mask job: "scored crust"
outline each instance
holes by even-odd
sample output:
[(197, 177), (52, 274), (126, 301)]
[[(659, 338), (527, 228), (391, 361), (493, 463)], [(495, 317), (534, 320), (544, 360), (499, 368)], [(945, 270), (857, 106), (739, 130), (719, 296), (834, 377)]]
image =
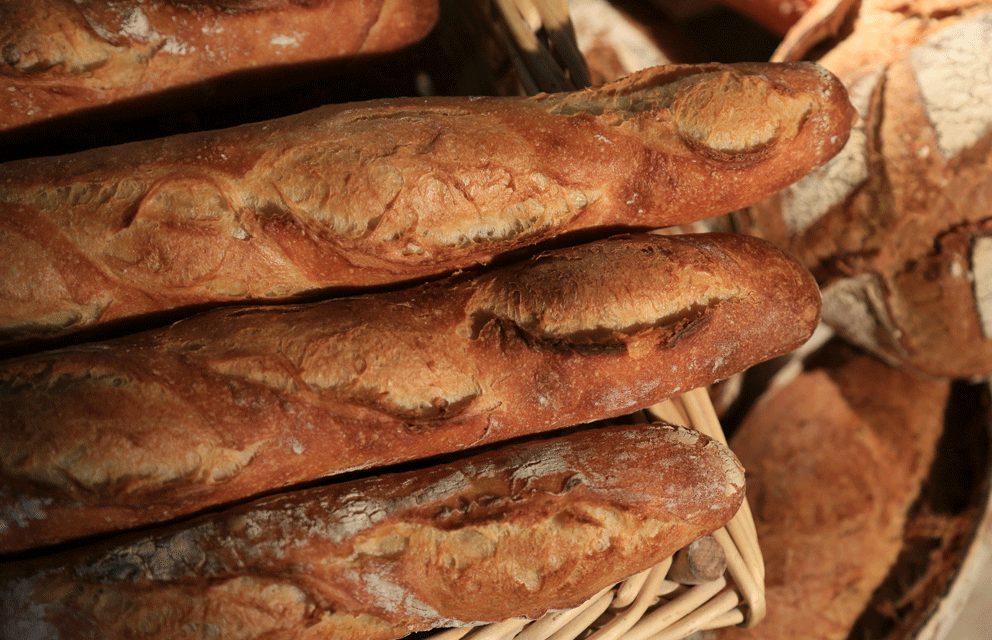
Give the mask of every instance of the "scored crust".
[[(774, 196), (748, 208), (755, 233), (790, 250), (814, 273), (823, 289), (825, 322), (848, 340), (898, 366), (910, 367), (930, 375), (954, 378), (983, 378), (992, 373), (992, 299), (987, 288), (992, 227), (989, 211), (992, 200), (992, 78), (988, 53), (992, 46), (992, 4), (985, 2), (896, 3), (877, 0), (855, 4), (849, 15), (843, 2), (832, 17), (841, 21), (844, 37), (832, 42), (812, 27), (806, 35), (820, 35), (815, 47), (805, 43), (818, 62), (842, 78), (860, 115), (845, 147), (826, 164)], [(780, 55), (803, 55), (803, 36)]]
[(819, 294), (808, 272), (770, 243), (734, 234), (666, 235), (623, 236), (554, 252), (474, 277), (462, 276), (412, 289), (302, 305), (215, 310), (159, 330), (122, 339), (76, 346), (5, 361), (0, 370), (0, 473), (13, 494), (0, 495), (0, 549), (9, 551), (100, 531), (167, 519), (217, 504), (333, 474), (414, 459), (625, 414), (733, 374), (803, 344), (818, 323)]
[(415, 630), (499, 621), (511, 617), (537, 617), (552, 609), (574, 607), (612, 583), (656, 564), (690, 542), (721, 526), (739, 509), (744, 493), (744, 472), (731, 452), (718, 442), (685, 428), (656, 424), (597, 429), (550, 440), (508, 447), (450, 464), (282, 494), (176, 526), (105, 541), (33, 562), (9, 563), (0, 570), (1, 629), (45, 629), (46, 639), (172, 637), (192, 623), (212, 628), (223, 638), (335, 638), (361, 640), (396, 638)]
[(564, 242), (626, 230), (646, 230), (724, 214), (777, 191), (832, 156), (845, 141), (853, 116), (843, 87), (821, 69), (809, 64), (666, 66), (641, 72), (622, 81), (580, 92), (524, 98), (397, 99), (332, 106), (265, 123), (0, 165), (0, 231), (9, 250), (0, 257), (0, 344), (64, 335), (103, 323), (185, 307), (251, 301), (281, 301), (435, 277), (541, 243)]

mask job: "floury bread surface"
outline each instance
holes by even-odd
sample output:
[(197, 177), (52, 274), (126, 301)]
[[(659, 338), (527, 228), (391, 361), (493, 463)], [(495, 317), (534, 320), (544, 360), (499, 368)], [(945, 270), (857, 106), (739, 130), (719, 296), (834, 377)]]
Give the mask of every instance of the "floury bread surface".
[(368, 640), (396, 638), (418, 630), (541, 615), (551, 609), (573, 607), (617, 581), (654, 565), (694, 540), (722, 526), (738, 510), (744, 495), (743, 470), (727, 447), (685, 428), (656, 424), (579, 432), (562, 438), (508, 447), (442, 466), (282, 494), (166, 529), (113, 539), (32, 562), (10, 563), (0, 568), (0, 631), (4, 640), (154, 640), (181, 637)]
[(755, 233), (790, 250), (816, 275), (824, 296), (823, 320), (846, 339), (896, 365), (912, 367), (929, 375), (953, 378), (987, 378), (992, 376), (992, 63), (992, 1), (897, 2), (866, 0), (862, 2), (822, 3), (810, 10), (776, 55), (814, 58), (844, 81), (860, 118), (845, 147), (829, 162), (775, 196), (750, 207)]
[(285, 300), (301, 294), (328, 293), (431, 277), (492, 260), (495, 256), (575, 232), (606, 234), (620, 229), (643, 230), (708, 218), (750, 204), (791, 183), (832, 156), (845, 142), (853, 113), (842, 85), (817, 66), (802, 63), (657, 67), (592, 90), (527, 98), (457, 98), (401, 99), (331, 106), (270, 122), (0, 165), (0, 233), (6, 250), (0, 257), (0, 344), (58, 335), (102, 323), (181, 307), (253, 300)]
[(466, 275), (409, 289), (304, 305), (215, 310), (153, 332), (10, 359), (0, 366), (0, 550), (8, 551), (174, 518), (213, 505), (341, 472), (410, 460), (624, 414), (731, 375), (803, 344), (818, 323), (819, 295), (810, 273), (769, 242), (736, 234), (667, 235), (622, 236), (552, 252), (471, 278)]
[(102, 127), (113, 118), (106, 107), (112, 107), (117, 118), (133, 116), (136, 109), (158, 111), (194, 101), (204, 103), (222, 93), (236, 91), (252, 98), (259, 90), (278, 86), (280, 70), (283, 76), (300, 74), (303, 66), (392, 51), (418, 41), (428, 33), (438, 19), (438, 0), (139, 0), (4, 0), (0, 5), (0, 134), (63, 116), (79, 115), (81, 123), (103, 108)]

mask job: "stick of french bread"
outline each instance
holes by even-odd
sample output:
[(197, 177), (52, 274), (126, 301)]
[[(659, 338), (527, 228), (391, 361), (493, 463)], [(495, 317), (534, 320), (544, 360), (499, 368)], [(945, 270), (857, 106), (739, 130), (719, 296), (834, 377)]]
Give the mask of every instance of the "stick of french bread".
[(814, 64), (661, 66), (605, 86), (574, 93), (521, 98), (399, 99), (331, 106), (275, 121), (0, 165), (0, 233), (6, 249), (0, 257), (0, 344), (64, 333), (119, 319), (180, 307), (252, 300), (274, 301), (314, 292), (328, 293), (437, 276), (567, 234), (650, 229), (724, 214), (775, 192), (826, 161), (845, 143), (853, 112), (841, 84)]
[(214, 505), (334, 474), (415, 459), (625, 414), (731, 375), (803, 344), (819, 320), (819, 295), (810, 273), (769, 242), (735, 234), (666, 235), (624, 236), (552, 252), (472, 277), (462, 276), (414, 288), (310, 304), (218, 309), (152, 332), (29, 355), (0, 363), (0, 551), (8, 552), (85, 535), (170, 519)]
[(257, 94), (260, 88), (277, 86), (281, 77), (304, 77), (304, 66), (396, 50), (422, 39), (437, 22), (438, 0), (214, 0), (207, 2), (177, 2), (173, 0), (4, 0), (0, 5), (0, 133), (70, 115), (93, 118), (93, 111), (111, 106), (118, 111), (117, 119), (132, 116), (137, 109), (152, 111), (182, 103), (201, 102), (234, 92)]
[(384, 640), (431, 628), (494, 622), (514, 617), (537, 617), (552, 609), (572, 608), (613, 583), (662, 561), (680, 548), (722, 526), (738, 509), (744, 497), (744, 471), (725, 445), (683, 427), (653, 424), (588, 430), (553, 439), (514, 445), (448, 464), (284, 493), (166, 528), (112, 538), (40, 559), (0, 565), (0, 638), (43, 637), (47, 640), (147, 640), (184, 637), (292, 639)]

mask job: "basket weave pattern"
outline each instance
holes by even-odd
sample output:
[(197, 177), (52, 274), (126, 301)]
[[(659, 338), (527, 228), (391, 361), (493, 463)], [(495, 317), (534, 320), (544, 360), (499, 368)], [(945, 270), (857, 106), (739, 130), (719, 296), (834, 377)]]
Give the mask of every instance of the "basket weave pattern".
[[(652, 568), (606, 589), (574, 609), (550, 613), (537, 620), (511, 619), (485, 626), (445, 630), (430, 636), (431, 640), (569, 640), (575, 638), (590, 640), (679, 640), (701, 630), (733, 626), (752, 627), (765, 616), (764, 565), (753, 518), (746, 500), (736, 515), (722, 528), (712, 534), (724, 556), (726, 569), (718, 578), (698, 584), (687, 581), (673, 571), (673, 556)], [(674, 400), (669, 400), (646, 410), (647, 417), (689, 427), (726, 444), (726, 439), (706, 389), (696, 389)]]

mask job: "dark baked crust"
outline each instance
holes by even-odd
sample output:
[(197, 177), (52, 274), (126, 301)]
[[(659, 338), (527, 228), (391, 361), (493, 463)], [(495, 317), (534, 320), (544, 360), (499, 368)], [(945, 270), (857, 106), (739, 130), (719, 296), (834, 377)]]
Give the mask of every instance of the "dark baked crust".
[[(824, 52), (817, 60), (843, 80), (861, 116), (846, 146), (830, 161), (779, 194), (749, 208), (756, 233), (790, 250), (815, 274), (823, 290), (824, 320), (846, 339), (898, 366), (908, 366), (932, 375), (956, 378), (987, 377), (992, 373), (992, 223), (992, 127), (988, 52), (992, 46), (992, 3), (911, 3), (911, 10), (885, 2), (864, 2), (850, 15), (841, 14), (843, 41), (816, 42), (813, 51)], [(802, 38), (781, 54), (800, 55)], [(838, 3), (836, 11), (845, 11), (847, 3)]]
[(226, 638), (381, 640), (435, 627), (499, 621), (578, 605), (608, 585), (658, 563), (688, 543), (720, 527), (738, 510), (744, 494), (743, 470), (726, 447), (692, 430), (656, 424), (582, 431), (562, 438), (509, 447), (446, 465), (282, 494), (166, 529), (110, 540), (41, 560), (0, 566), (0, 629), (46, 629), (46, 640), (76, 639), (173, 638), (191, 631)]
[(610, 85), (581, 92), (529, 98), (453, 98), (388, 100), (333, 106), (265, 123), (0, 165), (0, 228), (7, 250), (0, 257), (0, 340), (8, 343), (58, 335), (123, 318), (181, 307), (251, 300), (270, 301), (433, 277), (492, 260), (495, 256), (581, 231), (602, 235), (622, 229), (641, 230), (707, 218), (739, 208), (777, 191), (832, 156), (845, 141), (852, 114), (845, 92), (835, 80), (814, 65), (662, 66)]
[(392, 51), (422, 39), (438, 20), (438, 0), (221, 0), (183, 2), (175, 0), (123, 0), (118, 2), (58, 0), (5, 0), (0, 6), (0, 133), (62, 116), (81, 115), (113, 104), (119, 116), (133, 117), (135, 109), (154, 110), (214, 99), (237, 84), (240, 93), (278, 86), (281, 75), (302, 74), (304, 66)]
[(153, 332), (8, 360), (0, 366), (0, 477), (7, 490), (0, 494), (0, 550), (7, 551), (170, 518), (284, 486), (350, 470), (398, 462), (625, 414), (731, 375), (803, 344), (818, 323), (819, 296), (810, 274), (770, 243), (734, 234), (669, 235), (624, 236), (554, 252), (472, 278), (462, 277), (395, 292), (332, 300), (318, 304), (216, 310)]

